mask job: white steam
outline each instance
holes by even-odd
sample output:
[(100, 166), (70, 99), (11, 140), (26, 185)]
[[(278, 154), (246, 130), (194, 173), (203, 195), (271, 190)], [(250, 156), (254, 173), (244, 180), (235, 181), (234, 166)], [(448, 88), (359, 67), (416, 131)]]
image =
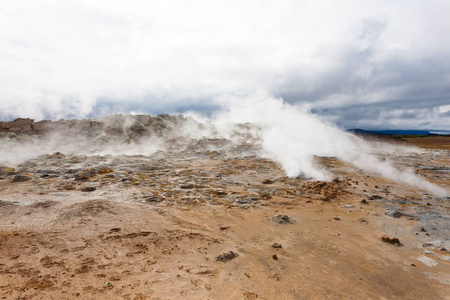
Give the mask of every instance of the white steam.
[[(215, 100), (222, 109), (210, 117), (202, 116), (194, 112), (184, 114), (193, 118), (184, 118), (177, 116), (167, 122), (161, 117), (136, 116), (113, 116), (96, 120), (105, 124), (106, 131), (99, 130), (95, 135), (80, 131), (75, 134), (70, 134), (62, 129), (41, 137), (23, 136), (12, 139), (4, 138), (0, 141), (0, 163), (17, 164), (40, 155), (59, 151), (65, 154), (104, 155), (151, 155), (158, 151), (182, 151), (196, 145), (202, 144), (202, 140), (213, 139), (227, 139), (230, 145), (254, 144), (261, 147), (265, 156), (279, 163), (289, 177), (295, 177), (300, 175), (317, 180), (331, 180), (335, 176), (315, 161), (315, 157), (335, 157), (360, 169), (398, 182), (430, 191), (438, 196), (445, 196), (449, 194), (446, 190), (427, 181), (410, 170), (399, 170), (390, 163), (377, 157), (384, 155), (410, 154), (421, 150), (389, 145), (385, 143), (369, 143), (357, 137), (321, 120), (310, 112), (308, 107), (285, 103), (281, 98), (275, 98), (263, 90), (245, 98), (224, 96)], [(143, 137), (135, 136), (136, 132), (148, 132)], [(146, 127), (149, 123), (157, 124), (153, 127)], [(117, 136), (113, 132), (123, 132)], [(140, 118), (143, 123), (137, 122)], [(76, 125), (81, 126), (86, 123)]]
[[(329, 156), (336, 157), (345, 162), (349, 163), (362, 170), (380, 175), (391, 180), (430, 191), (437, 195), (444, 196), (449, 194), (446, 190), (437, 186), (414, 174), (412, 170), (400, 171), (386, 161), (382, 161), (372, 154), (377, 151), (369, 144), (356, 137), (322, 121), (305, 107), (287, 104), (281, 99), (275, 98), (263, 91), (259, 91), (256, 95), (242, 99), (235, 97), (222, 97), (217, 101), (222, 105), (223, 109), (212, 117), (212, 122), (216, 124), (219, 128), (225, 124), (250, 122), (261, 127), (262, 145), (264, 150), (269, 157), (280, 163), (288, 176), (293, 177), (303, 175), (318, 180), (331, 180), (333, 175), (314, 163), (314, 156)], [(380, 149), (384, 152), (393, 152), (392, 147), (384, 146)], [(411, 150), (404, 147), (396, 150), (405, 151)]]

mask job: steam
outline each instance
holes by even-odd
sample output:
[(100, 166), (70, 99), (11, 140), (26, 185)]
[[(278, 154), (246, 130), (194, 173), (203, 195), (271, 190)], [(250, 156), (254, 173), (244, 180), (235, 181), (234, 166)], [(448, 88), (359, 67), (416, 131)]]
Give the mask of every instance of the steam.
[[(213, 116), (211, 120), (220, 128), (226, 127), (226, 124), (250, 122), (261, 127), (262, 146), (267, 156), (280, 163), (282, 167), (290, 177), (302, 175), (318, 180), (329, 180), (333, 178), (332, 174), (314, 163), (314, 156), (333, 156), (362, 170), (380, 175), (391, 180), (430, 191), (437, 195), (444, 196), (449, 194), (446, 190), (437, 186), (414, 174), (412, 170), (399, 170), (387, 161), (382, 161), (372, 154), (378, 151), (373, 146), (350, 134), (322, 121), (318, 117), (311, 114), (307, 107), (287, 104), (282, 99), (273, 97), (263, 90), (254, 95), (243, 99), (228, 96), (219, 98), (218, 103), (222, 105), (223, 109)], [(405, 147), (395, 149), (384, 145), (380, 150), (385, 152), (402, 151), (414, 151)]]
[[(335, 157), (366, 172), (373, 173), (400, 183), (420, 188), (441, 196), (449, 195), (446, 190), (427, 181), (410, 170), (399, 170), (386, 160), (380, 160), (377, 156), (383, 155), (410, 154), (421, 150), (413, 148), (394, 146), (383, 143), (369, 143), (328, 123), (323, 121), (311, 113), (309, 107), (285, 103), (281, 98), (276, 98), (263, 90), (243, 98), (229, 96), (218, 97), (215, 102), (221, 109), (208, 118), (195, 112), (188, 112), (183, 116), (164, 116), (151, 118), (147, 116), (127, 116), (117, 115), (96, 120), (105, 126), (102, 130), (82, 131), (71, 129), (89, 126), (90, 121), (83, 121), (72, 123), (64, 121), (61, 126), (67, 127), (39, 137), (21, 135), (14, 138), (2, 138), (0, 145), (0, 163), (16, 165), (29, 159), (45, 154), (60, 152), (71, 155), (151, 155), (159, 151), (182, 151), (193, 145), (199, 145), (199, 141), (218, 139), (227, 140), (229, 145), (237, 145), (250, 144), (261, 150), (258, 154), (278, 162), (290, 178), (300, 176), (317, 180), (331, 180), (336, 176), (315, 161), (315, 157)], [(226, 147), (224, 143), (213, 147)], [(208, 147), (208, 142), (201, 145)]]

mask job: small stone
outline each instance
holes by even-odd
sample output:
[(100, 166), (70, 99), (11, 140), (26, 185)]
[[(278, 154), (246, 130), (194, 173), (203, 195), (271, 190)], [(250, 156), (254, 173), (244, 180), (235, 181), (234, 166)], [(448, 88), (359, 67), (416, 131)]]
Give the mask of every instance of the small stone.
[(221, 225), (220, 230), (226, 230), (230, 228), (230, 226), (222, 226)]
[(392, 216), (394, 218), (400, 218), (403, 214), (400, 212), (397, 211), (393, 213)]
[(26, 181), (31, 180), (31, 176), (27, 175), (19, 174), (17, 175), (15, 175), (13, 179), (13, 182), (22, 182)]
[(334, 220), (338, 221), (342, 219), (339, 217), (334, 217)]
[(152, 195), (148, 197), (141, 202), (143, 202), (147, 203), (152, 202), (161, 202), (164, 200), (154, 195)]
[(272, 246), (274, 248), (282, 248), (282, 245), (278, 243), (273, 243)]
[(421, 227), (420, 231), (422, 232), (426, 232), (426, 229), (423, 227)]
[(271, 179), (266, 179), (261, 183), (266, 184), (272, 184), (275, 182)]
[(179, 186), (181, 187), (179, 188), (184, 189), (191, 189), (195, 187), (194, 184), (184, 184)]
[(277, 215), (272, 218), (272, 222), (273, 221), (280, 224), (295, 224), (296, 222), (295, 220), (287, 215)]
[(84, 192), (91, 192), (96, 190), (96, 187), (90, 186), (85, 186), (87, 187), (82, 187), (80, 190)]
[(400, 246), (401, 244), (399, 239), (395, 237), (391, 237), (387, 235), (385, 235), (381, 237), (381, 239), (383, 242), (395, 245)]
[(273, 254), (272, 257), (274, 260), (278, 260), (278, 256), (275, 254)]
[(229, 251), (217, 256), (216, 261), (227, 262), (239, 256), (236, 252), (230, 251)]
[(369, 223), (367, 219), (365, 218), (361, 218), (357, 220), (361, 223), (365, 223), (368, 224)]
[(364, 199), (360, 201), (362, 202), (360, 203), (364, 204), (368, 204), (368, 203), (366, 199)]

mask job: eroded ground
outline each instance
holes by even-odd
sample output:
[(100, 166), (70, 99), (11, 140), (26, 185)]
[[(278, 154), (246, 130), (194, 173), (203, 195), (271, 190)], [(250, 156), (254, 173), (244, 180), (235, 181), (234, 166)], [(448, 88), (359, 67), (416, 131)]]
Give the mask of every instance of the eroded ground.
[[(13, 169), (2, 167), (0, 185), (0, 299), (381, 299), (450, 299), (450, 234), (449, 199), (362, 172), (333, 158), (317, 158), (317, 162), (335, 174), (337, 179), (331, 182), (319, 182), (298, 178), (287, 178), (275, 162), (256, 156), (251, 146), (235, 148), (212, 147), (219, 141), (211, 141), (208, 147), (191, 147), (181, 151), (158, 152), (149, 156), (79, 156), (56, 153), (31, 160)], [(431, 182), (449, 190), (450, 184), (448, 140), (430, 143), (425, 140), (428, 149), (423, 153), (383, 155), (400, 168), (411, 168)]]

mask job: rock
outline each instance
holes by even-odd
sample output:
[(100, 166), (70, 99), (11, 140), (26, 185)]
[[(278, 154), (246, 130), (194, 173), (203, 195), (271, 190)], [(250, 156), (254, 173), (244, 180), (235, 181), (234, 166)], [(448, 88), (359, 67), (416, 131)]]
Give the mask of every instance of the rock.
[(277, 215), (272, 218), (272, 222), (273, 221), (280, 224), (295, 224), (296, 222), (295, 220), (287, 215)]
[(106, 166), (102, 165), (104, 166), (99, 166), (96, 171), (97, 171), (98, 174), (105, 174), (109, 173), (114, 172), (114, 170), (108, 166)]
[(94, 174), (92, 172), (86, 171), (81, 171), (74, 175), (75, 180), (80, 181), (86, 181), (90, 180), (90, 179)]
[(342, 219), (339, 217), (334, 217), (334, 220), (338, 221)]
[(426, 229), (423, 227), (421, 227), (420, 231), (422, 232), (426, 232)]
[(252, 204), (250, 203), (260, 201), (260, 198), (254, 197), (249, 197), (251, 198), (241, 199), (236, 201), (236, 204), (241, 204), (239, 205), (248, 204)]
[(0, 165), (0, 175), (16, 175), (18, 172), (13, 168), (2, 165)]
[(160, 198), (155, 195), (152, 195), (148, 197), (141, 202), (147, 202), (145, 203), (152, 202), (161, 202), (164, 200)]
[(222, 226), (221, 225), (220, 230), (226, 230), (230, 228), (230, 226)]
[(62, 188), (66, 190), (72, 190), (76, 189), (76, 186), (75, 186), (71, 184), (67, 184), (62, 187)]
[(184, 189), (191, 189), (195, 187), (195, 185), (193, 184), (184, 184), (179, 186), (181, 187), (179, 188)]
[(266, 184), (272, 184), (275, 182), (271, 179), (266, 179), (261, 183)]
[(397, 218), (406, 217), (410, 220), (418, 220), (419, 218), (413, 215), (407, 214), (399, 211), (389, 212), (389, 210), (386, 214), (394, 218)]
[(364, 223), (368, 224), (369, 223), (366, 218), (361, 218), (357, 220), (361, 223)]
[(378, 195), (374, 195), (370, 197), (369, 196), (369, 200), (381, 200), (382, 198), (382, 197)]
[(274, 248), (282, 248), (282, 245), (278, 243), (273, 243), (272, 246)]
[(236, 252), (230, 251), (223, 253), (216, 258), (216, 261), (227, 262), (239, 256)]
[(392, 216), (394, 218), (400, 218), (403, 214), (400, 212), (397, 211), (393, 213)]
[(278, 260), (278, 256), (275, 254), (273, 254), (272, 257), (274, 260)]
[(44, 174), (40, 176), (43, 177), (41, 178), (47, 179), (59, 177), (58, 176), (57, 174)]
[(90, 186), (84, 186), (86, 187), (82, 187), (80, 190), (84, 192), (91, 192), (96, 190), (96, 187)]
[(32, 179), (32, 177), (28, 175), (24, 174), (17, 174), (19, 175), (15, 175), (13, 179), (13, 182), (22, 182), (27, 181)]
[(400, 240), (398, 238), (389, 236), (387, 235), (383, 235), (381, 238), (381, 239), (383, 242), (399, 246), (401, 245)]

